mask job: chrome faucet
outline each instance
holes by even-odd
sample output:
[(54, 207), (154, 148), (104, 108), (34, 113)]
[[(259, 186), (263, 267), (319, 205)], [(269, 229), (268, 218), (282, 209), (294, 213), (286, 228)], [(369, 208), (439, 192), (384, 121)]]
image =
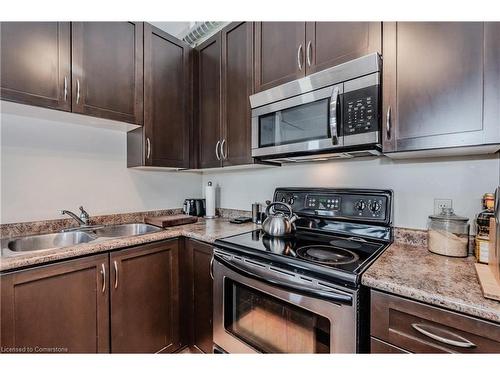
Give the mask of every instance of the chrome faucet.
[(85, 226), (89, 226), (90, 222), (90, 217), (89, 215), (82, 206), (79, 207), (80, 211), (80, 215), (78, 216), (74, 213), (70, 211), (65, 210), (61, 210), (61, 214), (63, 215), (65, 214), (71, 217), (75, 220), (77, 221), (80, 226), (81, 227)]

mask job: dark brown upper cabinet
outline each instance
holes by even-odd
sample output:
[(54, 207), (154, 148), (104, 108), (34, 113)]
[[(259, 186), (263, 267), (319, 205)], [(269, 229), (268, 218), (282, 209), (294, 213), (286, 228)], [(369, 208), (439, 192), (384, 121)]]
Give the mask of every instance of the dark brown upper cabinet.
[(67, 111), (71, 111), (71, 79), (70, 22), (2, 22), (0, 25), (1, 45), (0, 58), (0, 95), (1, 99), (26, 104), (51, 108)]
[(375, 52), (381, 52), (381, 30), (382, 26), (380, 22), (255, 22), (255, 91), (259, 92), (345, 62)]
[(178, 240), (174, 239), (111, 253), (110, 260), (111, 326), (111, 352), (116, 353), (146, 353), (171, 352), (180, 348), (179, 329), (179, 282), (178, 259)]
[(305, 74), (305, 44), (306, 22), (255, 22), (255, 91), (262, 91), (281, 84), (303, 77)]
[(187, 44), (176, 38), (145, 22), (144, 27), (144, 127), (136, 129), (128, 133), (128, 167), (146, 166), (151, 167), (188, 168), (190, 159), (190, 133), (191, 119), (190, 115), (191, 95), (190, 77), (191, 49)]
[(143, 124), (143, 24), (131, 22), (77, 22), (72, 24), (72, 104), (73, 112), (137, 124)]
[(414, 153), (390, 154), (394, 152), (411, 152), (425, 150), (447, 149), (453, 151), (456, 147), (469, 146), (490, 146), (500, 142), (500, 127), (499, 112), (500, 94), (498, 89), (500, 81), (500, 23), (458, 22), (403, 22), (399, 23), (384, 23), (383, 42), (384, 67), (383, 74), (383, 151), (393, 157), (410, 155)]
[(221, 72), (222, 84), (222, 130), (221, 155), (223, 166), (249, 164), (253, 162), (251, 155), (251, 113), (249, 97), (253, 92), (253, 22), (241, 22), (231, 24), (221, 31), (222, 45), (222, 68)]
[(0, 345), (4, 348), (53, 348), (64, 353), (109, 353), (109, 308), (108, 255), (104, 254), (60, 263), (2, 275), (0, 279), (1, 293), (1, 316)]
[(199, 168), (205, 168), (222, 167), (222, 162), (220, 150), (221, 136), (221, 34), (219, 32), (197, 47), (198, 55), (198, 98), (197, 102), (198, 106), (198, 113), (197, 122), (199, 134)]
[(249, 96), (253, 93), (253, 22), (236, 22), (230, 24), (221, 31), (197, 47), (198, 55), (198, 114), (197, 123), (200, 141), (199, 150), (199, 168), (209, 168), (249, 164), (253, 162), (251, 155), (251, 132)]
[(314, 73), (366, 55), (375, 52), (381, 53), (382, 44), (382, 26), (381, 22), (306, 22), (306, 42), (305, 46), (306, 64), (306, 74)]

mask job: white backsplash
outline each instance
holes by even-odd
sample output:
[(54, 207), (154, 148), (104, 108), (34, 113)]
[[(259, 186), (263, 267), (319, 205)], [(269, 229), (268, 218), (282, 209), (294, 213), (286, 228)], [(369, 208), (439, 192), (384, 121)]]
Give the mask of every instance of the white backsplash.
[(498, 154), (473, 157), (420, 159), (395, 161), (385, 157), (377, 158), (364, 158), (285, 166), (285, 167), (227, 172), (205, 173), (203, 177), (203, 185), (210, 181), (219, 186), (218, 207), (250, 210), (252, 202), (263, 202), (267, 199), (272, 199), (274, 188), (287, 186), (391, 189), (394, 191), (394, 224), (399, 227), (426, 229), (428, 215), (433, 213), (434, 198), (453, 198), (453, 207), (458, 214), (468, 216), (472, 221), (481, 208), (481, 197), (486, 192), (493, 192), (500, 179), (500, 160)]

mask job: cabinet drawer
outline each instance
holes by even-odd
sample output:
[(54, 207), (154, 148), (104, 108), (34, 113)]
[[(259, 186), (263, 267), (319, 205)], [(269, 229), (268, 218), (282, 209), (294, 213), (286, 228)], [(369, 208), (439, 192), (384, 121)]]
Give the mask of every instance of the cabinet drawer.
[(414, 353), (500, 353), (500, 325), (484, 321), (399, 297), (376, 291), (371, 292), (371, 336)]

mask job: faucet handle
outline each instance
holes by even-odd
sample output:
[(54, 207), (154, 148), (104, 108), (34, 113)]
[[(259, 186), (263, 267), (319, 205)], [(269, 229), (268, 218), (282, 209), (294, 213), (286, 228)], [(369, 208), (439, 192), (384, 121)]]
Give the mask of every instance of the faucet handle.
[(80, 215), (80, 219), (86, 224), (84, 225), (88, 225), (90, 221), (90, 216), (87, 211), (82, 207), (84, 206), (80, 206), (79, 208), (81, 212)]

